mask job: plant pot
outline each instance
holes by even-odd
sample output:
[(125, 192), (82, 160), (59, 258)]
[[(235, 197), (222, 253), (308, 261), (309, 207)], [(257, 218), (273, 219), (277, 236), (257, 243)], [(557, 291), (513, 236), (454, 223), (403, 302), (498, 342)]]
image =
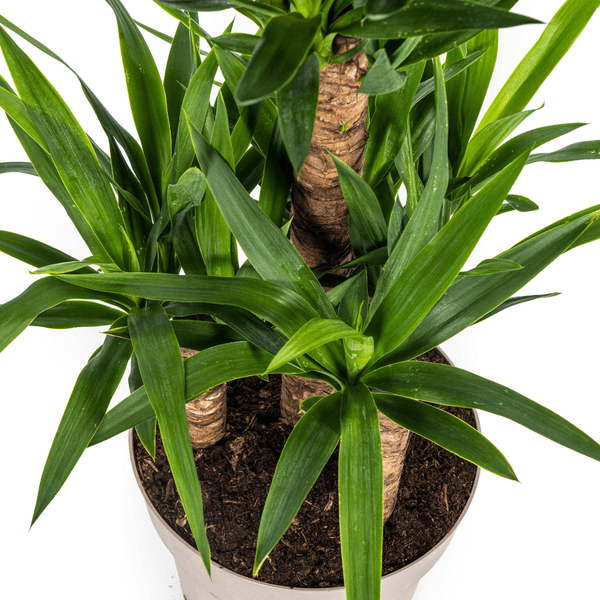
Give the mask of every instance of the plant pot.
[[(134, 455), (132, 430), (129, 441), (130, 455), (136, 480), (145, 499), (150, 518), (160, 537), (174, 557), (184, 596), (188, 600), (204, 600), (211, 597), (220, 600), (345, 600), (345, 587), (323, 588), (294, 588), (264, 583), (238, 574), (212, 561), (212, 582), (207, 573), (197, 550), (176, 533), (157, 511), (148, 497), (138, 473)], [(418, 559), (391, 574), (382, 577), (381, 596), (384, 600), (409, 600), (413, 597), (419, 582), (440, 558), (446, 549), (472, 501), (481, 471), (478, 468), (468, 500), (460, 516), (454, 525), (438, 543), (425, 554)], [(479, 420), (475, 411), (476, 429), (480, 430)]]

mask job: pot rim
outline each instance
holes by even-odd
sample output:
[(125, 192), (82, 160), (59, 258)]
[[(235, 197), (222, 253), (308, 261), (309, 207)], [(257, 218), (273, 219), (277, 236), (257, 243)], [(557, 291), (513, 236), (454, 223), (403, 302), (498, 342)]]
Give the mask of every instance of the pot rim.
[[(414, 561), (397, 570), (382, 577), (382, 580), (393, 577), (401, 572), (406, 572), (422, 561), (426, 560), (432, 554), (453, 535), (470, 507), (480, 478), (481, 468), (477, 467), (475, 476), (468, 500), (460, 515), (454, 525), (444, 536), (441, 540), (426, 553)], [(131, 428), (128, 435), (129, 454), (136, 481), (146, 503), (148, 509), (184, 547), (195, 553), (199, 552), (194, 548), (177, 533), (155, 508), (147, 494), (138, 472), (133, 446), (133, 434), (134, 428)], [(244, 580), (251, 581), (256, 585), (287, 589), (292, 589), (296, 591), (307, 591), (322, 590), (326, 591), (343, 590), (344, 586), (321, 588), (298, 588), (267, 583), (241, 575), (219, 564), (211, 559), (211, 569), (217, 569)], [(475, 429), (481, 432), (480, 420), (476, 409), (472, 409), (476, 423)], [(442, 349), (437, 347), (437, 349), (449, 364), (454, 365)]]

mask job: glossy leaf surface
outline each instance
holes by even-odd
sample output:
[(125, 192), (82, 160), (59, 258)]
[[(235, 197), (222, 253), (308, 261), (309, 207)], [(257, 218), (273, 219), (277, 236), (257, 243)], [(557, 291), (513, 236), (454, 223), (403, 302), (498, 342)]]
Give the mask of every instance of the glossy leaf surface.
[(163, 308), (158, 305), (149, 309), (135, 309), (129, 314), (128, 323), (133, 346), (148, 399), (156, 415), (168, 460), (183, 507), (206, 570), (211, 574), (210, 551), (204, 525), (202, 506), (202, 496), (198, 479), (191, 445), (185, 406), (186, 397), (184, 368), (178, 343), (168, 318)]
[(341, 436), (340, 419), (341, 392), (338, 392), (322, 399), (302, 416), (287, 440), (276, 468), (261, 519), (253, 575), (256, 576), (263, 562), (287, 530), (305, 499), (337, 445)]

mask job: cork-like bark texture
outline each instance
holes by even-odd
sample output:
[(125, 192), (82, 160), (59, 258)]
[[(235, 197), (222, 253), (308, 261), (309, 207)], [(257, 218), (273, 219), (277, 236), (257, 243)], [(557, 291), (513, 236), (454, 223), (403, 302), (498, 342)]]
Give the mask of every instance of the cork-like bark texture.
[(379, 419), (383, 458), (383, 467), (384, 487), (383, 498), (384, 504), (383, 509), (383, 513), (384, 522), (386, 522), (393, 512), (396, 502), (401, 477), (410, 436), (410, 432), (394, 422), (381, 413), (378, 413)]
[[(209, 390), (197, 398), (185, 404), (191, 441), (193, 449), (196, 450), (212, 446), (222, 438), (226, 431), (227, 403), (227, 384), (224, 383)], [(197, 353), (196, 351), (182, 348), (181, 352), (184, 360)]]
[(326, 396), (334, 392), (334, 389), (326, 383), (319, 380), (303, 378), (282, 374), (281, 395), (281, 417), (284, 422), (293, 426), (299, 421), (300, 417), (299, 411), (301, 402), (309, 398), (317, 396)]
[[(337, 266), (351, 259), (352, 253), (348, 231), (348, 211), (342, 193), (335, 166), (327, 151), (329, 150), (361, 175), (364, 162), (364, 148), (368, 139), (366, 120), (369, 96), (355, 93), (360, 86), (360, 78), (368, 71), (368, 61), (363, 51), (344, 63), (328, 65), (321, 69), (319, 101), (314, 132), (309, 153), (301, 172), (295, 179), (292, 189), (292, 209), (291, 240), (309, 266), (314, 269)], [(334, 55), (348, 51), (360, 43), (361, 39), (337, 36), (333, 44)]]

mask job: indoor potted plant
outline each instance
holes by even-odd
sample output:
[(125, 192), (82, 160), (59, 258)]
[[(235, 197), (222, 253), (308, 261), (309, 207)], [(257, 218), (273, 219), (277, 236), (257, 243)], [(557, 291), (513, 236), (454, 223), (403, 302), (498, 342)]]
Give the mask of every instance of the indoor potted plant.
[[(195, 140), (200, 146), (199, 150), (197, 146), (197, 148), (199, 155), (200, 164), (206, 172), (209, 179), (209, 187), (211, 187), (210, 182), (210, 176), (211, 178), (210, 169), (208, 163), (202, 165), (202, 161), (207, 159), (207, 155), (209, 160), (214, 160), (210, 157), (215, 153), (208, 147), (202, 146), (203, 142), (203, 138), (198, 136), (196, 131), (195, 133), (193, 128), (192, 133), (197, 139)], [(443, 85), (441, 82), (441, 77), (439, 74), (439, 66), (437, 67), (438, 71), (437, 84), (438, 94), (437, 96), (438, 100), (438, 109), (437, 113), (438, 121), (438, 130), (444, 126), (439, 123), (441, 123), (440, 119), (442, 119), (442, 110), (439, 109), (442, 103), (440, 99), (442, 93), (440, 93), (443, 89)], [(342, 172), (342, 176), (347, 178), (350, 182), (352, 184), (356, 186), (361, 184), (352, 179), (354, 177), (350, 172), (346, 173)], [(242, 244), (243, 247), (247, 242), (242, 239), (244, 236), (243, 232), (240, 232), (237, 236), (239, 240)], [(215, 196), (219, 193), (217, 189), (217, 186), (214, 182), (213, 185), (214, 189), (211, 188), (211, 190)], [(118, 282), (119, 278), (114, 278), (108, 277), (103, 280), (110, 283), (113, 280)], [(168, 294), (160, 299), (178, 299), (176, 298), (170, 298)], [(501, 267), (506, 269), (507, 265), (504, 266), (496, 264), (496, 267)], [(81, 279), (78, 281), (89, 283), (86, 279)], [(218, 167), (220, 164), (217, 158), (215, 157), (216, 163)], [(511, 268), (509, 264), (509, 268), (516, 270), (516, 268), (513, 264)], [(513, 168), (516, 172), (517, 166), (513, 165)], [(232, 223), (229, 224), (234, 228), (236, 226)], [(93, 287), (98, 287), (93, 282), (92, 283)], [(222, 174), (227, 175), (227, 172), (223, 172)], [(506, 172), (503, 176), (506, 177)], [(474, 200), (475, 199), (479, 196), (475, 196)], [(336, 326), (341, 327), (337, 324), (336, 322)], [(340, 166), (341, 170), (344, 168)], [(484, 196), (480, 196), (480, 201), (482, 197)], [(443, 136), (437, 136), (440, 138)], [(438, 148), (440, 145), (438, 142)], [(148, 297), (152, 297), (149, 294)], [(476, 277), (472, 279), (477, 279)], [(458, 224), (455, 225), (458, 227)], [(382, 56), (380, 53), (380, 57)], [(499, 179), (498, 181), (495, 183), (498, 183)], [(129, 278), (130, 280), (133, 278)], [(353, 336), (356, 334), (352, 334)], [(218, 203), (218, 197), (217, 200)], [(457, 220), (456, 219), (455, 224)], [(63, 268), (60, 269), (63, 270)], [(323, 324), (320, 325), (323, 326)], [(386, 59), (381, 59), (384, 60)], [(527, 157), (522, 157), (525, 158)], [(79, 266), (81, 265), (76, 265)], [(188, 284), (183, 284), (186, 285)], [(382, 387), (384, 386), (379, 386)]]

